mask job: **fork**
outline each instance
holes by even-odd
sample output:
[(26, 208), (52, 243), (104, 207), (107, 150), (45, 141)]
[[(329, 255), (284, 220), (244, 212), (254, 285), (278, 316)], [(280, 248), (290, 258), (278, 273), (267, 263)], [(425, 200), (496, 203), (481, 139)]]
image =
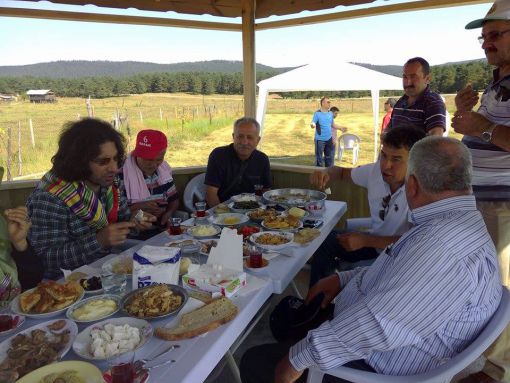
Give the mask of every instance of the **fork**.
[(169, 363), (171, 362), (168, 360), (163, 362), (163, 363), (152, 366), (150, 368), (145, 366), (147, 363), (151, 362), (165, 354), (171, 350), (179, 348), (181, 346), (179, 344), (175, 344), (170, 346), (166, 349), (152, 357), (144, 359), (143, 358), (138, 360), (134, 363), (135, 370), (148, 369)]
[(10, 284), (11, 280), (11, 276), (9, 274), (5, 274), (4, 277), (0, 283), (0, 295), (3, 295), (7, 289)]

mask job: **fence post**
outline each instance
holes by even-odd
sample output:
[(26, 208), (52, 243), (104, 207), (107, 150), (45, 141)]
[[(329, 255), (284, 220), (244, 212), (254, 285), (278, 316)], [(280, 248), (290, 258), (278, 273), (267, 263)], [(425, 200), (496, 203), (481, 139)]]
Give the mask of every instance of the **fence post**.
[(162, 122), (163, 118), (163, 115), (161, 107), (159, 110), (160, 114), (160, 119)]
[(143, 116), (141, 110), (139, 113), (140, 119), (140, 121), (143, 125)]
[(21, 176), (22, 174), (22, 165), (21, 146), (21, 123), (22, 122), (18, 121), (18, 176)]
[(35, 148), (35, 139), (32, 120), (30, 117), (29, 122), (29, 126), (31, 138), (32, 147)]
[(12, 147), (11, 149), (12, 141), (12, 131), (10, 127), (7, 130), (7, 136), (8, 134), (7, 143), (7, 160), (6, 165), (7, 169), (7, 173), (6, 178), (7, 176), (7, 181), (11, 181), (12, 179), (11, 167), (11, 163)]
[(86, 100), (86, 104), (87, 112), (89, 118), (93, 117), (93, 110), (92, 108), (90, 94), (89, 96)]

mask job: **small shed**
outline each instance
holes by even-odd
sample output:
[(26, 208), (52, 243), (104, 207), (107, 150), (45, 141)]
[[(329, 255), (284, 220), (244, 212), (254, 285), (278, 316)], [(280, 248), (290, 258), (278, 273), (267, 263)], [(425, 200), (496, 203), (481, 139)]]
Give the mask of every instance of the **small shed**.
[(27, 91), (27, 95), (29, 96), (30, 102), (37, 103), (51, 103), (56, 102), (56, 99), (55, 94), (52, 90), (48, 89), (49, 90), (31, 90)]
[(0, 102), (6, 102), (17, 101), (17, 97), (15, 94), (5, 93), (0, 93)]

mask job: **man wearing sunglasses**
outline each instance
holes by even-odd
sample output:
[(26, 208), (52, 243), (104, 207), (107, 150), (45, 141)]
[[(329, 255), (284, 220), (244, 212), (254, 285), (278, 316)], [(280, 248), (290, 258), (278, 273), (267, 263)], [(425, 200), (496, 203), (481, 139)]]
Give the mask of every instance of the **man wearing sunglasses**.
[(424, 132), (411, 126), (394, 128), (386, 133), (382, 140), (382, 146), (378, 162), (353, 169), (333, 166), (323, 171), (317, 171), (312, 174), (310, 180), (313, 186), (323, 189), (331, 182), (344, 181), (353, 183), (367, 189), (371, 216), (371, 233), (332, 231), (313, 256), (311, 269), (310, 286), (314, 285), (317, 281), (334, 273), (340, 262), (355, 262), (376, 258), (381, 250), (398, 239), (405, 232), (410, 228), (404, 184), (409, 152), (415, 143), (425, 137)]
[[(476, 198), (477, 206), (483, 216), (489, 232), (495, 244), (498, 255), (502, 283), (508, 287), (510, 283), (510, 77), (510, 0), (499, 0), (494, 3), (485, 17), (466, 24), (466, 29), (481, 28), (480, 43), (490, 65), (494, 66), (493, 79), (482, 95), (480, 106), (476, 112), (472, 110), (478, 102), (478, 93), (469, 85), (459, 91), (455, 99), (457, 110), (452, 121), (452, 126), (456, 132), (464, 134), (463, 143), (470, 149), (473, 160), (473, 192)], [(510, 382), (510, 329), (507, 328), (485, 355), (487, 359), (483, 371), (465, 382), (492, 382), (499, 381)]]

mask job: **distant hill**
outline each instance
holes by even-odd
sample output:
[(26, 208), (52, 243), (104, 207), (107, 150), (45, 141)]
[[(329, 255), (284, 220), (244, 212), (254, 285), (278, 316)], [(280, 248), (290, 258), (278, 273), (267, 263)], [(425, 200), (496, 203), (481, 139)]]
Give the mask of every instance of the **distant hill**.
[[(79, 61), (61, 61), (15, 66), (0, 66), (0, 77), (18, 77), (25, 76), (59, 78), (75, 78), (104, 76), (119, 77), (126, 77), (138, 74), (151, 73), (198, 72), (221, 73), (229, 73), (242, 72), (242, 62), (238, 61), (215, 60), (211, 61), (190, 62), (186, 62), (171, 64), (159, 64), (146, 62), (126, 61), (119, 62), (107, 61)], [(262, 72), (272, 72), (281, 73), (293, 68), (275, 68), (261, 64), (257, 64), (257, 71)]]
[(401, 77), (402, 73), (402, 70), (403, 66), (399, 65), (374, 65), (366, 63), (352, 63), (375, 71), (376, 71), (384, 73), (390, 75)]
[[(372, 70), (373, 70), (398, 77), (402, 76), (403, 65), (375, 65), (364, 63), (352, 63)], [(433, 68), (444, 67), (444, 66), (457, 65), (473, 63), (482, 62), (487, 61), (484, 59), (476, 59), (472, 60), (467, 60), (455, 62), (449, 62), (442, 64), (432, 66)]]

